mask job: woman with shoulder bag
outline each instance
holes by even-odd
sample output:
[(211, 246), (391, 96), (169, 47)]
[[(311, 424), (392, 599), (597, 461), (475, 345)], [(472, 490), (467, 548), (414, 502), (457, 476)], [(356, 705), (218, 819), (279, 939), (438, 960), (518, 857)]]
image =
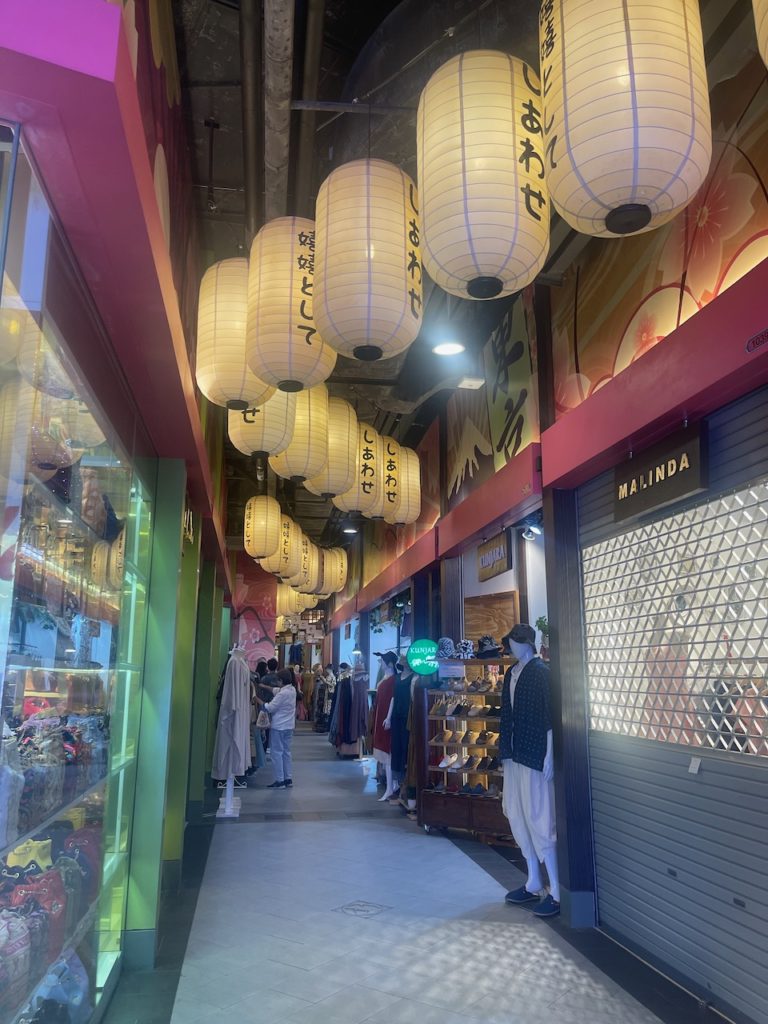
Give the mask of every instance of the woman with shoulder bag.
[(268, 715), (271, 735), (271, 746), (272, 762), (275, 779), (267, 788), (289, 788), (293, 787), (292, 772), (292, 744), (295, 728), (297, 691), (294, 684), (293, 672), (289, 669), (282, 669), (277, 674), (278, 686), (271, 701), (265, 703), (257, 693), (255, 700), (260, 709)]

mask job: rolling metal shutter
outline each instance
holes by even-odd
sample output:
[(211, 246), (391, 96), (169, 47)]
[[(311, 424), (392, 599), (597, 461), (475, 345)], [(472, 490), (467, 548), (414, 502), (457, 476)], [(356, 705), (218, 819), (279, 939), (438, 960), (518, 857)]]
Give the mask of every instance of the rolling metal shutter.
[(591, 727), (590, 750), (599, 921), (602, 928), (734, 1019), (768, 1021), (768, 616), (768, 389), (763, 389), (713, 415), (709, 420), (710, 486), (708, 495), (630, 525), (613, 523), (613, 473), (606, 474), (579, 489), (579, 506)]

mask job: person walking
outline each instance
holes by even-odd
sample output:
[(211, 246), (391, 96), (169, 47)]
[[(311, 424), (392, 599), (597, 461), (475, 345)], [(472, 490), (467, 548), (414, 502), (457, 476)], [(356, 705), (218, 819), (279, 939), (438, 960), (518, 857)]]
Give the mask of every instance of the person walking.
[(267, 788), (275, 789), (292, 787), (292, 745), (295, 728), (297, 691), (295, 686), (293, 670), (284, 669), (277, 672), (277, 684), (273, 691), (274, 695), (271, 701), (264, 702), (258, 694), (255, 698), (258, 705), (263, 707), (270, 716), (270, 738), (272, 763), (275, 779)]

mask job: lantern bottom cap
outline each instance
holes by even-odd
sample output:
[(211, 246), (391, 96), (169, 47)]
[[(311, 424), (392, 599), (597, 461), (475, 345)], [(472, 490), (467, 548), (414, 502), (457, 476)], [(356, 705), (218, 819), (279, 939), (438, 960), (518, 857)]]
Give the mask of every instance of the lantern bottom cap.
[(614, 234), (624, 235), (636, 232), (644, 228), (650, 223), (652, 215), (650, 208), (646, 204), (634, 203), (627, 203), (613, 209), (605, 216), (605, 227)]
[(246, 411), (249, 407), (248, 402), (242, 399), (229, 399), (226, 404), (226, 409), (234, 411)]
[(378, 346), (374, 345), (357, 346), (353, 351), (354, 357), (361, 361), (374, 361), (378, 360), (382, 357), (383, 353), (382, 349)]
[(303, 483), (307, 478), (304, 476), (298, 475), (294, 475), (290, 477), (290, 481), (299, 484)]
[(497, 296), (503, 291), (503, 283), (499, 278), (492, 276), (480, 276), (468, 282), (467, 287), (467, 292), (470, 297), (477, 299), (489, 299)]
[(278, 389), (286, 393), (294, 393), (302, 391), (304, 388), (304, 384), (297, 380), (286, 379), (277, 384)]

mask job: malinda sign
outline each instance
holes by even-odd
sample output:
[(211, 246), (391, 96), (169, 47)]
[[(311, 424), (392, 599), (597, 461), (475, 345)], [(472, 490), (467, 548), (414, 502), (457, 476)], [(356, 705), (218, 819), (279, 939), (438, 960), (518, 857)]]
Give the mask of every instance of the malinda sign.
[(696, 424), (668, 438), (651, 448), (638, 454), (614, 470), (614, 521), (621, 521), (646, 513), (704, 491), (707, 487), (707, 475), (705, 433), (703, 424)]

